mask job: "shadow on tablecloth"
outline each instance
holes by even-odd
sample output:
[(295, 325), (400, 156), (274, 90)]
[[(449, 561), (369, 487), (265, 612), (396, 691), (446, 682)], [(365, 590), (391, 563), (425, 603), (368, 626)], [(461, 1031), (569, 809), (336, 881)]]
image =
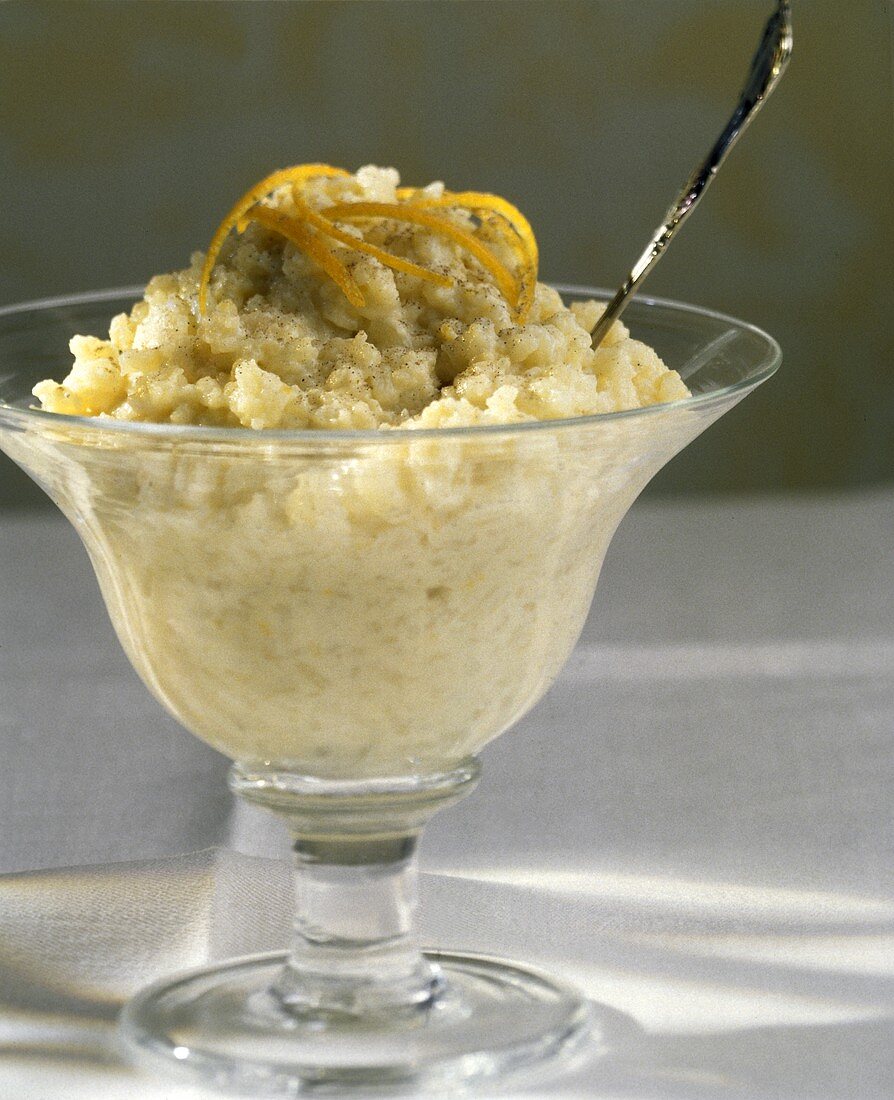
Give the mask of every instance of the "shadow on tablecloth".
[[(880, 1100), (891, 1096), (894, 988), (891, 963), (894, 928), (881, 909), (860, 909), (843, 897), (837, 911), (827, 903), (814, 927), (806, 932), (800, 915), (796, 936), (782, 909), (748, 909), (734, 890), (723, 911), (669, 891), (644, 903), (606, 893), (598, 881), (558, 884), (544, 872), (543, 882), (509, 883), (430, 875), (423, 878), (423, 934), (428, 943), (510, 955), (545, 966), (575, 982), (608, 1008), (609, 1050), (602, 1059), (584, 1061), (545, 1091), (541, 1085), (531, 1095), (705, 1100), (722, 1096)], [(5, 1037), (0, 1043), (0, 1078), (33, 1065), (86, 1068), (102, 1076), (104, 1097), (129, 1096), (151, 1083), (118, 1059), (113, 1023), (123, 1001), (149, 980), (216, 958), (280, 948), (288, 941), (290, 894), (288, 867), (275, 861), (214, 849), (171, 859), (0, 877), (0, 1009)]]

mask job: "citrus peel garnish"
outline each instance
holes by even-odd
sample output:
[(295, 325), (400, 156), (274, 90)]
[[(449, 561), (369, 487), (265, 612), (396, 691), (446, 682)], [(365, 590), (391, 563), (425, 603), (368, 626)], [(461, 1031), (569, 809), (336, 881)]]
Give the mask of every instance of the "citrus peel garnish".
[(213, 268), (222, 245), (231, 230), (237, 226), (247, 212), (275, 189), (288, 183), (302, 183), (315, 176), (335, 177), (350, 175), (346, 170), (324, 164), (306, 164), (278, 170), (261, 179), (237, 201), (220, 224), (213, 237), (207, 252), (200, 277), (199, 292), (199, 312), (204, 313), (206, 309), (208, 285)]
[(340, 288), (350, 303), (359, 309), (365, 305), (365, 300), (361, 290), (346, 267), (317, 235), (308, 230), (303, 222), (268, 206), (259, 205), (250, 212), (251, 219), (281, 235), (292, 242), (319, 265)]
[(443, 287), (448, 288), (453, 284), (453, 280), (449, 277), (392, 254), (364, 240), (339, 229), (330, 219), (323, 214), (314, 210), (301, 200), (296, 198), (295, 205), (298, 212), (312, 225), (341, 243), (372, 256), (387, 266)]
[(515, 254), (520, 266), (517, 306), (518, 320), (523, 323), (532, 307), (539, 263), (539, 249), (531, 225), (519, 209), (502, 197), (491, 193), (471, 191), (455, 192), (445, 191), (439, 196), (432, 196), (413, 188), (398, 188), (397, 198), (411, 201), (419, 205), (441, 207), (460, 207), (467, 208), (480, 217), (484, 212), (496, 215), (496, 224), (501, 228), (508, 225), (511, 232), (502, 236)]
[[(411, 262), (340, 228), (336, 223), (384, 218), (419, 225), (451, 240), (473, 256), (491, 276), (520, 324), (526, 320), (533, 302), (539, 260), (537, 243), (530, 225), (518, 209), (500, 196), (474, 191), (448, 192), (436, 197), (414, 188), (397, 189), (398, 202), (339, 202), (321, 211), (312, 208), (300, 195), (301, 186), (314, 177), (348, 177), (348, 171), (325, 164), (306, 164), (275, 171), (257, 183), (234, 205), (213, 235), (200, 275), (198, 302), (200, 314), (206, 311), (209, 280), (225, 239), (234, 228), (240, 234), (252, 220), (288, 239), (313, 260), (338, 285), (352, 306), (363, 307), (364, 297), (352, 274), (322, 237), (371, 256), (387, 266), (445, 288), (455, 283), (449, 276)], [(439, 208), (463, 209), (475, 215), (481, 224), (494, 225), (515, 259), (518, 272), (514, 273), (473, 233), (434, 211)], [(291, 184), (291, 207), (280, 209), (263, 202), (273, 191)]]
[(513, 307), (516, 303), (518, 286), (512, 274), (485, 245), (470, 233), (446, 219), (416, 208), (413, 203), (386, 203), (361, 201), (336, 204), (327, 208), (327, 215), (332, 221), (375, 218), (380, 217), (421, 225), (454, 240), (474, 256), (493, 276), (502, 294)]

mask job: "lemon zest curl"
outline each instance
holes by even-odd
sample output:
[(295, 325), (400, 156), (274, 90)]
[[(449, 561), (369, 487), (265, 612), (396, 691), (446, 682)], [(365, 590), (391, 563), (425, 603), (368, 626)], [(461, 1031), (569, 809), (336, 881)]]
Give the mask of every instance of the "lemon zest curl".
[[(356, 309), (365, 306), (364, 295), (350, 271), (324, 238), (370, 256), (392, 269), (448, 289), (455, 281), (448, 275), (411, 262), (339, 227), (336, 223), (385, 219), (419, 225), (454, 242), (476, 259), (494, 281), (518, 323), (526, 322), (533, 304), (539, 260), (537, 242), (529, 222), (515, 206), (496, 194), (472, 191), (449, 192), (434, 196), (416, 188), (398, 188), (396, 203), (358, 201), (336, 203), (322, 211), (312, 208), (302, 197), (301, 191), (312, 178), (349, 178), (346, 170), (326, 164), (302, 164), (273, 172), (254, 185), (232, 207), (213, 235), (200, 275), (198, 298), (199, 314), (206, 313), (210, 279), (224, 241), (232, 230), (242, 233), (250, 222), (256, 222), (285, 238), (302, 251), (332, 279)], [(515, 259), (515, 272), (511, 271), (478, 236), (439, 212), (458, 208), (473, 214), (481, 224), (494, 227)], [(291, 208), (282, 210), (265, 202), (275, 191), (290, 185)]]

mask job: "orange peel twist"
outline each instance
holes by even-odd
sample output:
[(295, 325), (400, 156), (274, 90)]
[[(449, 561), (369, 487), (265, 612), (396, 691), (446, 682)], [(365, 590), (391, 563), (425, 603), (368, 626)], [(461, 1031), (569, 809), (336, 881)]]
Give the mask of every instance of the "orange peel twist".
[(421, 225), (453, 240), (473, 255), (493, 276), (501, 292), (513, 307), (516, 303), (518, 289), (515, 279), (509, 270), (476, 237), (447, 220), (406, 203), (349, 202), (336, 204), (327, 208), (327, 215), (332, 221), (363, 219), (382, 217)]
[[(396, 203), (358, 201), (337, 203), (321, 211), (315, 210), (300, 196), (300, 186), (315, 177), (349, 177), (348, 171), (326, 164), (305, 164), (282, 169), (268, 175), (247, 191), (229, 211), (212, 238), (200, 275), (198, 299), (199, 314), (206, 312), (210, 278), (225, 239), (234, 228), (241, 233), (252, 220), (285, 237), (305, 253), (338, 285), (350, 303), (359, 309), (365, 304), (363, 294), (346, 266), (324, 240), (324, 236), (344, 246), (369, 255), (389, 267), (445, 288), (455, 285), (453, 278), (395, 255), (339, 227), (336, 222), (383, 218), (419, 225), (450, 239), (473, 256), (493, 278), (518, 323), (524, 323), (530, 313), (536, 288), (539, 254), (536, 239), (529, 222), (515, 206), (498, 195), (477, 191), (448, 192), (436, 197), (414, 188), (398, 188)], [(476, 235), (433, 211), (447, 208), (464, 209), (495, 226), (513, 254), (518, 270), (514, 274)], [(263, 202), (273, 191), (292, 184), (291, 209), (284, 211)]]
[(359, 309), (365, 305), (365, 300), (361, 290), (346, 267), (318, 237), (310, 232), (302, 222), (268, 206), (259, 205), (249, 214), (252, 220), (278, 233), (293, 243), (318, 264), (340, 288), (350, 303)]
[(435, 197), (413, 188), (400, 188), (397, 192), (398, 199), (407, 199), (418, 205), (441, 207), (465, 207), (480, 216), (484, 213), (497, 214), (497, 224), (501, 227), (509, 225), (511, 234), (503, 234), (504, 239), (515, 254), (520, 266), (520, 273), (518, 281), (517, 313), (520, 324), (526, 320), (532, 306), (539, 264), (539, 250), (533, 230), (528, 220), (518, 208), (501, 196), (486, 192), (468, 191), (457, 192), (445, 191), (441, 196)]
[(305, 164), (278, 170), (261, 179), (237, 201), (217, 228), (208, 249), (201, 273), (199, 287), (199, 313), (206, 312), (208, 286), (212, 272), (221, 248), (230, 231), (237, 226), (247, 212), (275, 189), (289, 183), (302, 183), (315, 176), (336, 177), (350, 175), (346, 170), (325, 164)]
[(358, 251), (371, 255), (387, 266), (443, 287), (448, 288), (453, 285), (453, 280), (449, 277), (392, 254), (360, 238), (341, 230), (325, 215), (312, 209), (300, 199), (295, 198), (295, 206), (302, 217), (321, 231), (336, 240)]

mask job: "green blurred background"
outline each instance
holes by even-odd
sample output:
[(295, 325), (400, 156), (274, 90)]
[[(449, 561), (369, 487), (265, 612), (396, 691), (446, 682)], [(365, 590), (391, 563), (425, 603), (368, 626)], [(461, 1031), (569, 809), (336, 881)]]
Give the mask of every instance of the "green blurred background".
[[(2, 185), (0, 303), (144, 281), (155, 272), (182, 266), (245, 187), (267, 171), (289, 163), (318, 160), (354, 167), (369, 162), (397, 165), (408, 183), (444, 179), (451, 187), (496, 190), (527, 212), (541, 241), (543, 279), (613, 286), (636, 257), (686, 175), (708, 148), (734, 104), (772, 0), (416, 0), (412, 2), (156, 3), (7, 3), (0, 8), (0, 178)], [(780, 339), (787, 359), (777, 377), (663, 471), (649, 493), (850, 488), (894, 478), (894, 119), (892, 115), (893, 5), (879, 0), (794, 0), (796, 56), (781, 88), (732, 157), (705, 202), (648, 284), (648, 291), (732, 312), (765, 327)], [(11, 463), (1, 459), (0, 506), (40, 506), (43, 497)]]

